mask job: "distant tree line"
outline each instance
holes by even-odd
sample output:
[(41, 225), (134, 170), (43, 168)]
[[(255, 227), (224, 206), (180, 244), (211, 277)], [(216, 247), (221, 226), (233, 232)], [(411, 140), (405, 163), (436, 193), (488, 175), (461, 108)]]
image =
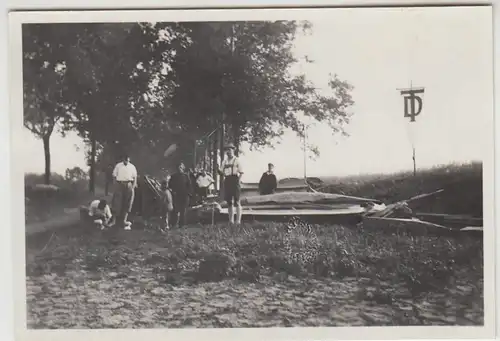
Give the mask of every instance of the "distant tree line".
[[(110, 173), (110, 167), (124, 150), (129, 152), (137, 165), (146, 172), (168, 169), (181, 160), (192, 166), (197, 164), (213, 170), (221, 155), (223, 143), (234, 142), (238, 148), (244, 141), (254, 148), (270, 146), (289, 128), (302, 137), (303, 131), (296, 113), (301, 113), (330, 126), (333, 133), (345, 134), (343, 128), (349, 121), (353, 101), (351, 95), (352, 86), (332, 74), (329, 83), (330, 93), (325, 97), (304, 76), (291, 73), (291, 68), (298, 60), (292, 51), (295, 38), (299, 32), (308, 33), (312, 28), (308, 22), (283, 21), (263, 22), (112, 23), (88, 23), (29, 24), (23, 26), (24, 126), (42, 140), (45, 159), (45, 184), (51, 182), (50, 138), (56, 132), (64, 135), (74, 131), (85, 140), (89, 172), (89, 190), (94, 192), (97, 172)], [(173, 143), (179, 144), (178, 152), (168, 159), (163, 158), (163, 151)]]

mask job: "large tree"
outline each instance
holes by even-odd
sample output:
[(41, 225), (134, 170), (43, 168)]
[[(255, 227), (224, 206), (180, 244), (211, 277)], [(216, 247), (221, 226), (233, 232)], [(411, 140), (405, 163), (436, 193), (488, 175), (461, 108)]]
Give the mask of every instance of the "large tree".
[(285, 129), (291, 129), (302, 137), (304, 132), (298, 113), (329, 125), (334, 133), (344, 133), (343, 127), (349, 120), (350, 115), (349, 108), (353, 103), (350, 93), (352, 89), (351, 85), (332, 75), (329, 84), (331, 92), (324, 94), (320, 93), (304, 75), (292, 73), (291, 68), (298, 61), (298, 57), (294, 55), (293, 44), (297, 34), (312, 29), (308, 22), (281, 21), (263, 22), (238, 22), (184, 23), (180, 25), (190, 39), (190, 44), (179, 52), (172, 63), (172, 71), (165, 79), (169, 87), (173, 87), (172, 97), (168, 99), (172, 104), (173, 112), (172, 119), (180, 123), (184, 130), (195, 132), (199, 137), (224, 123), (228, 129), (220, 138), (223, 142), (228, 139), (237, 144), (244, 141), (256, 148), (270, 145), (283, 134)]
[(53, 26), (41, 24), (23, 25), (23, 82), (24, 104), (24, 126), (38, 138), (43, 141), (45, 165), (44, 182), (49, 185), (51, 178), (51, 162), (50, 139), (59, 122), (66, 118), (73, 108), (72, 104), (66, 101), (64, 95), (67, 88), (65, 63), (61, 58), (63, 48), (57, 38), (58, 33)]
[[(123, 150), (136, 151), (139, 162), (149, 171), (170, 166), (160, 155), (172, 143), (179, 143), (181, 152), (189, 156), (196, 165), (195, 155), (200, 159), (209, 154), (215, 166), (222, 145), (229, 141), (237, 143), (244, 141), (256, 148), (269, 145), (289, 128), (302, 135), (303, 131), (298, 113), (329, 124), (333, 132), (343, 132), (343, 126), (349, 119), (349, 108), (353, 102), (350, 95), (351, 85), (333, 76), (329, 82), (330, 94), (320, 94), (304, 75), (291, 73), (291, 68), (298, 61), (292, 49), (295, 36), (302, 30), (309, 29), (309, 24), (290, 21), (275, 22), (149, 23), (103, 24), (52, 24), (44, 27), (44, 39), (32, 42), (28, 50), (38, 63), (30, 72), (32, 91), (24, 91), (38, 109), (49, 102), (58, 111), (45, 109), (32, 112), (33, 116), (28, 122), (44, 121), (42, 136), (52, 131), (58, 120), (63, 120), (65, 130), (76, 130), (89, 145), (90, 189), (94, 190), (95, 174), (98, 160), (102, 169)], [(41, 64), (56, 78), (45, 77), (37, 83)], [(170, 161), (175, 163), (180, 160), (178, 152)], [(47, 45), (53, 48), (47, 53)]]
[[(122, 152), (131, 150), (142, 140), (145, 144), (149, 144), (141, 130), (147, 121), (144, 117), (151, 112), (149, 108), (154, 107), (156, 97), (164, 93), (156, 85), (155, 77), (162, 72), (173, 48), (178, 40), (159, 25), (143, 23), (128, 23), (124, 24), (80, 24), (69, 28), (67, 38), (75, 41), (67, 53), (67, 70), (70, 88), (68, 95), (76, 104), (78, 109), (67, 123), (68, 128), (76, 129), (83, 138), (89, 143), (90, 189), (94, 189), (97, 154), (99, 150), (107, 149), (110, 154), (116, 157)], [(165, 121), (164, 117), (157, 117), (155, 124), (160, 125)]]

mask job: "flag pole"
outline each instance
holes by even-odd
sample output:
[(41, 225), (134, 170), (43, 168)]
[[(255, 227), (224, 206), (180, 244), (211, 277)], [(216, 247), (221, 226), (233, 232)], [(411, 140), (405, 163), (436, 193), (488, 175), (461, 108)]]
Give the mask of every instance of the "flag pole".
[[(415, 149), (415, 145), (413, 140), (412, 142), (412, 153), (413, 167), (413, 171), (415, 177), (416, 175), (416, 164)], [(413, 84), (411, 79), (410, 84), (410, 90), (413, 90)]]
[(304, 158), (303, 163), (304, 161), (304, 180), (306, 184), (307, 182), (307, 155), (306, 148), (307, 130), (305, 123), (303, 126), (303, 146), (304, 150), (303, 154)]
[(416, 161), (415, 152), (415, 148), (413, 145), (413, 157), (412, 155), (413, 163), (413, 172), (415, 177), (416, 175)]

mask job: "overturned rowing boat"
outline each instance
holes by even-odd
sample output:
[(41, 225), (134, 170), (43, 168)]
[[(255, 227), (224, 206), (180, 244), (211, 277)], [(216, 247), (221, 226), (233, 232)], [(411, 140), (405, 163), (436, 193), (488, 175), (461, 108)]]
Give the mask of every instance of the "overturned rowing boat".
[[(386, 207), (383, 203), (377, 200), (336, 194), (317, 192), (309, 188), (305, 191), (292, 189), (291, 192), (288, 186), (279, 188), (277, 193), (267, 195), (243, 194), (241, 201), (243, 218), (264, 219), (272, 219), (298, 216), (303, 217), (340, 217), (359, 216), (369, 213), (383, 211)], [(196, 208), (201, 211), (212, 211), (217, 215), (227, 217), (228, 213), (227, 202), (214, 202), (201, 205)]]
[[(313, 192), (286, 192), (267, 195), (257, 196), (251, 196), (242, 198), (241, 202), (243, 209), (243, 215), (265, 216), (274, 215), (289, 215), (293, 216), (302, 215), (342, 215), (361, 214), (373, 210), (381, 210), (385, 209), (385, 205), (379, 201), (363, 198), (354, 197), (336, 194)], [(224, 214), (228, 214), (227, 205), (225, 204), (220, 207), (219, 213)]]
[[(326, 221), (330, 222), (356, 224), (361, 223), (367, 229), (374, 228), (378, 230), (386, 229), (397, 231), (419, 229), (423, 231), (438, 230), (441, 234), (450, 230), (459, 231), (482, 235), (482, 219), (462, 216), (456, 216), (413, 212), (408, 205), (415, 201), (442, 193), (442, 189), (430, 193), (420, 194), (407, 200), (386, 205), (380, 200), (329, 193), (317, 192), (305, 184), (282, 183), (275, 194), (265, 195), (258, 195), (258, 184), (243, 184), (242, 189), (242, 218), (246, 220), (267, 220), (276, 221), (298, 217), (312, 221)], [(160, 183), (155, 179), (145, 175), (139, 183), (139, 189), (136, 194), (136, 205), (139, 215), (146, 218), (159, 215), (160, 209)], [(205, 203), (188, 208), (188, 221), (193, 223), (204, 222), (228, 221), (228, 210), (227, 203), (221, 201), (217, 195), (211, 195)]]

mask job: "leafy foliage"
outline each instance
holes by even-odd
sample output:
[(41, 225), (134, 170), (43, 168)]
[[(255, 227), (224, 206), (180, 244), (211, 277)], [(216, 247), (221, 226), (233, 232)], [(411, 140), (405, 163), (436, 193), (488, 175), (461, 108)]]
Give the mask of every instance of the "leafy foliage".
[(322, 94), (302, 75), (292, 74), (291, 67), (298, 61), (293, 52), (294, 39), (299, 30), (307, 31), (312, 28), (308, 22), (275, 21), (271, 22), (117, 23), (72, 23), (27, 25), (24, 30), (25, 72), (29, 81), (25, 81), (26, 125), (36, 133), (48, 135), (60, 121), (63, 133), (74, 129), (87, 143), (91, 188), (97, 169), (106, 169), (123, 151), (127, 151), (149, 170), (171, 167), (171, 163), (180, 161), (179, 157), (167, 161), (162, 159), (162, 153), (170, 143), (180, 143), (179, 151), (193, 159), (200, 159), (210, 144), (212, 157), (220, 147), (216, 142), (204, 141), (198, 155), (193, 152), (195, 141), (215, 130), (223, 123), (229, 128), (219, 141), (247, 142), (256, 147), (266, 146), (283, 134), (284, 129), (289, 128), (301, 135), (303, 132), (299, 114), (327, 123), (334, 133), (341, 133), (351, 114), (348, 110), (353, 103), (350, 93), (352, 86), (332, 75), (329, 85), (331, 91), (326, 95)]
[(86, 180), (87, 178), (87, 173), (79, 167), (72, 167), (74, 168), (70, 168), (66, 169), (65, 176), (65, 180), (72, 182), (76, 182), (82, 180)]
[(298, 30), (311, 28), (308, 23), (299, 23), (292, 21), (277, 21), (273, 22), (227, 22), (205, 23), (182, 23), (192, 43), (177, 54), (172, 63), (172, 71), (165, 80), (173, 89), (171, 101), (173, 110), (172, 118), (176, 120), (186, 129), (206, 133), (222, 122), (227, 123), (231, 128), (232, 136), (224, 137), (237, 143), (245, 141), (256, 147), (269, 146), (273, 140), (282, 136), (284, 128), (290, 128), (302, 136), (303, 132), (302, 126), (298, 113), (328, 124), (334, 133), (343, 132), (343, 125), (349, 122), (350, 113), (349, 109), (353, 102), (350, 93), (352, 86), (335, 76), (331, 77), (329, 84), (332, 94), (328, 96), (320, 94), (304, 75), (293, 75), (290, 69), (298, 61), (293, 54), (293, 42)]

